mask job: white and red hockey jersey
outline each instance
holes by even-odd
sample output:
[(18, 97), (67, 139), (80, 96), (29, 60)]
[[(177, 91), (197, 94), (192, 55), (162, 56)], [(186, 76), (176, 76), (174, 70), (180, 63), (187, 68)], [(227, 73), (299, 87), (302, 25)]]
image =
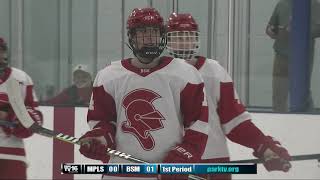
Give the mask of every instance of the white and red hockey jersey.
[[(100, 127), (110, 130), (115, 128), (115, 135), (116, 149), (149, 162), (161, 162), (168, 152), (179, 143), (189, 143), (193, 145), (201, 158), (206, 143), (208, 130), (209, 127), (207, 122), (208, 116), (207, 102), (205, 96), (203, 81), (199, 73), (195, 68), (187, 64), (181, 59), (173, 59), (169, 57), (161, 57), (161, 62), (157, 67), (149, 69), (140, 69), (131, 65), (130, 59), (114, 62), (100, 71), (97, 75), (94, 83), (92, 99), (89, 107), (88, 116), (88, 123), (91, 129)], [(110, 159), (109, 163), (126, 163), (127, 161), (115, 156)]]
[[(208, 140), (205, 151), (202, 157), (203, 161), (212, 163), (217, 162), (224, 162), (229, 161), (229, 155), (227, 146), (226, 137), (239, 144), (252, 148), (254, 148), (263, 141), (264, 135), (251, 121), (251, 115), (246, 110), (244, 106), (240, 101), (234, 88), (232, 79), (222, 66), (217, 61), (200, 56), (197, 56), (197, 62), (195, 66), (198, 70), (204, 79), (207, 96), (209, 111), (209, 122), (211, 129), (208, 135)], [(257, 136), (253, 138), (251, 135)]]
[[(33, 84), (32, 79), (23, 71), (12, 67), (5, 69), (4, 74), (0, 79), (0, 110), (10, 108), (7, 94), (6, 83), (7, 78), (13, 78), (21, 82), (21, 92), (25, 100), (25, 105), (31, 109), (35, 110), (38, 106), (38, 101), (36, 97), (35, 93), (33, 89)], [(0, 125), (0, 159), (4, 159), (17, 160), (26, 162), (24, 146), (23, 140), (14, 136), (15, 135), (10, 135), (6, 134), (4, 128)], [(42, 117), (41, 113), (37, 111), (34, 112), (37, 113)]]

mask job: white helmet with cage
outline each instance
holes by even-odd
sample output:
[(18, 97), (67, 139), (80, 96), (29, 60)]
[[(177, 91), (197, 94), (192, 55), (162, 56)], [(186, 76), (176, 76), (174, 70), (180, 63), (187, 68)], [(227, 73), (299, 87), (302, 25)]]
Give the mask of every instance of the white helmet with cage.
[(200, 41), (199, 34), (200, 36), (198, 25), (195, 21), (191, 14), (182, 14), (172, 13), (169, 18), (167, 22), (166, 28), (167, 32), (167, 51), (172, 55), (175, 57), (184, 59), (188, 60), (193, 58), (192, 57), (198, 53), (200, 48)]

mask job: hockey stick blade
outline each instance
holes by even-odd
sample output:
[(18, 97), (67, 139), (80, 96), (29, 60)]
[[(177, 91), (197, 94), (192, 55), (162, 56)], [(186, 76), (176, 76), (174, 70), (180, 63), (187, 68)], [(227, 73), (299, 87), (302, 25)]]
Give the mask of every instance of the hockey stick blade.
[[(306, 154), (304, 155), (299, 155), (291, 156), (291, 161), (295, 161), (310, 160), (319, 160), (320, 158), (320, 154)], [(263, 161), (259, 159), (248, 159), (246, 160), (238, 160), (228, 162), (230, 163), (254, 163), (256, 164), (263, 163)]]
[[(31, 131), (47, 137), (53, 138), (70, 143), (80, 145), (79, 139), (76, 138), (71, 136), (60, 133), (57, 133), (51, 130), (45, 128), (41, 126), (34, 122), (28, 113), (24, 103), (20, 89), (21, 89), (19, 84), (18, 81), (12, 78), (9, 78), (6, 83), (9, 101), (17, 117), (21, 123), (23, 127), (30, 129)], [(106, 150), (107, 154), (116, 156), (133, 162), (140, 163), (148, 163), (148, 162), (135, 158), (128, 154), (115, 150), (109, 148)]]

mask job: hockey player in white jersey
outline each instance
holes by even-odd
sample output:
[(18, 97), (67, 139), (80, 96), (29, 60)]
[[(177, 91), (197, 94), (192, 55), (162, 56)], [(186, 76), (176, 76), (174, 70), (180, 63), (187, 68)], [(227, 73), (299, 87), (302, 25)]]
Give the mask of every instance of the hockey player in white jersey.
[(8, 66), (9, 57), (8, 52), (8, 47), (4, 39), (0, 37), (0, 120), (9, 122), (16, 125), (13, 127), (4, 125), (0, 125), (0, 179), (27, 179), (26, 170), (26, 166), (27, 168), (23, 139), (30, 137), (33, 133), (28, 129), (24, 128), (21, 124), (17, 119), (12, 109), (8, 100), (6, 85), (6, 81), (10, 78), (14, 78), (21, 83), (21, 92), (23, 93), (25, 100), (25, 104), (32, 119), (42, 125), (42, 116), (41, 112), (36, 109), (38, 105), (33, 88), (33, 84), (31, 79), (26, 73), (21, 70)]
[[(108, 158), (105, 152), (107, 147), (121, 151), (148, 162), (159, 163), (187, 163), (200, 162), (207, 140), (208, 122), (207, 102), (205, 96), (203, 80), (195, 68), (185, 63), (182, 59), (160, 56), (166, 45), (166, 36), (164, 22), (158, 11), (153, 8), (133, 9), (127, 21), (128, 41), (135, 57), (113, 62), (98, 73), (94, 81), (92, 97), (89, 108), (87, 120), (91, 130), (80, 138), (83, 143), (80, 148), (80, 153), (89, 158), (116, 163), (128, 163), (128, 161), (115, 156)], [(153, 176), (136, 175), (135, 179), (157, 179), (187, 179), (187, 175), (163, 176), (151, 175)], [(135, 175), (104, 175), (103, 179), (121, 179), (134, 178)]]
[[(263, 159), (265, 168), (269, 171), (278, 170), (286, 172), (291, 168), (290, 160), (290, 156), (285, 148), (280, 145), (280, 143), (269, 136), (264, 135), (251, 121), (251, 117), (239, 100), (233, 85), (232, 79), (226, 71), (217, 61), (200, 56), (196, 56), (200, 48), (199, 29), (197, 24), (191, 14), (182, 14), (172, 13), (169, 18), (166, 25), (168, 38), (167, 49), (169, 53), (175, 57), (183, 58), (190, 64), (197, 68), (204, 80), (206, 89), (209, 109), (209, 123), (212, 129), (209, 133), (208, 140), (205, 151), (202, 157), (202, 162), (207, 163), (225, 162), (229, 161), (229, 155), (226, 142), (226, 137), (232, 141), (241, 145), (254, 149), (253, 155), (258, 158)], [(216, 175), (208, 176), (209, 179), (231, 179), (231, 175), (225, 174), (221, 175)]]

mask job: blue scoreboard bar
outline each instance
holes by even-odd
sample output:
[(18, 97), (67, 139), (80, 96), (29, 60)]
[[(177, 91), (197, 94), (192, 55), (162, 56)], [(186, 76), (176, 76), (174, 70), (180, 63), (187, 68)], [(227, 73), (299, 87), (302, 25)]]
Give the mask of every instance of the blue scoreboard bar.
[(124, 164), (123, 166), (122, 164), (122, 173), (127, 174), (158, 174), (158, 165), (156, 164), (138, 164), (132, 165), (128, 164)]
[(219, 164), (71, 164), (65, 163), (67, 164), (62, 164), (61, 169), (62, 173), (67, 174), (150, 174), (210, 174), (220, 174), (224, 173), (235, 174), (257, 174), (257, 164), (223, 164), (225, 163)]

